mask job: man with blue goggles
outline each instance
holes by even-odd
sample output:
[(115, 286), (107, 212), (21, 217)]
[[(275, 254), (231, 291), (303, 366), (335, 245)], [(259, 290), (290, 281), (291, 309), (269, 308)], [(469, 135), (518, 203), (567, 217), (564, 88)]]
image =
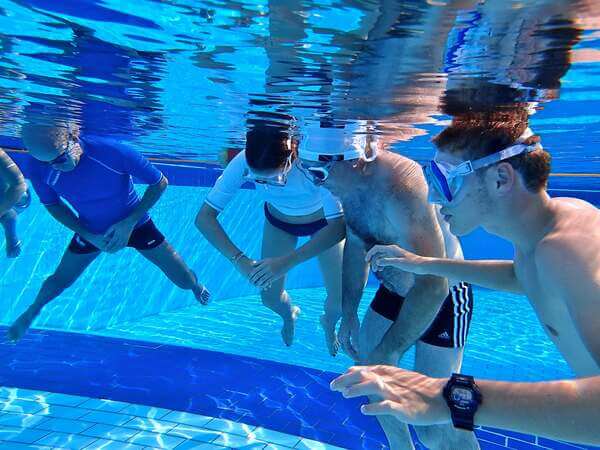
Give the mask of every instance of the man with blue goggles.
[(531, 129), (527, 128), (525, 131), (514, 144), (500, 151), (474, 161), (468, 160), (456, 165), (434, 159), (429, 164), (424, 167), (425, 176), (429, 186), (429, 199), (431, 203), (446, 204), (451, 203), (457, 195), (463, 185), (464, 177), (478, 170), (508, 159), (519, 154), (535, 151), (542, 148), (538, 142), (530, 145), (523, 143), (533, 135)]
[[(488, 113), (478, 118), (474, 115), (465, 120), (459, 116), (433, 140), (438, 148), (436, 159), (426, 168), (431, 201), (442, 204), (440, 212), (455, 234), (465, 235), (480, 227), (511, 242), (514, 247), (514, 260), (453, 260), (442, 257), (430, 257), (393, 245), (374, 246), (367, 254), (367, 259), (378, 272), (393, 268), (418, 274), (460, 278), (483, 287), (527, 295), (543, 327), (579, 380), (558, 381), (554, 383), (512, 384), (489, 381), (480, 386), (479, 401), (469, 401), (470, 425), (498, 426), (521, 432), (528, 432), (585, 443), (598, 443), (598, 431), (591, 423), (598, 423), (598, 400), (600, 393), (600, 246), (600, 211), (595, 206), (576, 198), (551, 198), (546, 190), (550, 169), (550, 155), (538, 144), (539, 138), (526, 128), (526, 117), (517, 112)], [(448, 382), (397, 369), (390, 369), (383, 378), (376, 368), (369, 368), (359, 382), (366, 387), (365, 377), (373, 381), (386, 394), (379, 398), (395, 416), (416, 424), (456, 422), (453, 410), (444, 407)], [(505, 143), (503, 150), (489, 153), (500, 142)], [(403, 380), (401, 389), (387, 380)], [(362, 389), (353, 389), (353, 395), (363, 395)], [(478, 177), (467, 177), (479, 169)], [(475, 415), (479, 403), (484, 408)], [(470, 388), (475, 386), (471, 377)]]

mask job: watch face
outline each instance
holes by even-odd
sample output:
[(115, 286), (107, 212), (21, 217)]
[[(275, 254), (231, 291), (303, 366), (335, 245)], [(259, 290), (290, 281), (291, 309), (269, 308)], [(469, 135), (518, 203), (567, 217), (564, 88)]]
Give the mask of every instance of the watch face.
[(451, 397), (453, 401), (463, 406), (469, 406), (473, 401), (473, 394), (471, 390), (459, 387), (454, 387), (451, 392)]

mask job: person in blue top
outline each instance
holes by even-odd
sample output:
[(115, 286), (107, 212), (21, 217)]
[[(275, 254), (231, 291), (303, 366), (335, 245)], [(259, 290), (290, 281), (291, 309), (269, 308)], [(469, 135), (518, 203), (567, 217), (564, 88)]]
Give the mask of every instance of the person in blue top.
[[(180, 288), (192, 291), (198, 301), (206, 305), (209, 300), (209, 293), (157, 228), (148, 214), (148, 210), (158, 201), (168, 184), (166, 177), (149, 162), (144, 156), (125, 145), (110, 139), (95, 137), (80, 137), (69, 129), (59, 125), (24, 125), (22, 137), (30, 156), (28, 162), (31, 182), (42, 203), (55, 219), (75, 233), (55, 272), (45, 280), (34, 302), (14, 323), (8, 330), (8, 337), (15, 341), (21, 338), (45, 305), (57, 297), (67, 288), (72, 285), (90, 264), (103, 252), (114, 253), (126, 247), (134, 247), (143, 256), (162, 270), (169, 279)], [(137, 194), (133, 185), (133, 177), (149, 186), (141, 199)]]

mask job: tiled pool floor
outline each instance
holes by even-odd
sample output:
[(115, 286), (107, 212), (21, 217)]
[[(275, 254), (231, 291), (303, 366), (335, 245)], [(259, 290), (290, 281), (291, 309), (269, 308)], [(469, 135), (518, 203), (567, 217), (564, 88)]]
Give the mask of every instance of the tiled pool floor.
[(106, 400), (26, 389), (0, 387), (0, 448), (5, 449), (37, 448), (42, 449), (126, 449), (136, 450), (161, 448), (191, 449), (211, 449), (240, 448), (265, 449), (339, 449), (337, 447), (256, 426), (200, 415), (124, 402)]
[[(0, 387), (0, 414), (0, 449), (45, 448), (93, 449), (192, 448), (311, 448), (385, 449), (385, 437), (375, 419), (361, 415), (359, 406), (364, 399), (347, 400), (329, 389), (329, 383), (337, 374), (294, 365), (211, 351), (154, 343), (55, 331), (31, 330), (16, 346), (0, 340)], [(482, 427), (476, 433), (483, 450), (515, 449), (520, 450), (562, 450), (589, 449), (594, 447), (568, 444), (532, 436)], [(5, 328), (0, 326), (0, 335), (4, 335)], [(417, 441), (417, 450), (424, 449)]]

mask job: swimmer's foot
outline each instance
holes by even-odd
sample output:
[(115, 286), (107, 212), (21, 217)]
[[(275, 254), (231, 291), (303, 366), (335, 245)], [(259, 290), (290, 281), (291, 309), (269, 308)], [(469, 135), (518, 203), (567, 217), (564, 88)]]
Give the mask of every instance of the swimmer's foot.
[(19, 317), (7, 331), (7, 336), (10, 341), (16, 342), (21, 339), (26, 332), (37, 315), (35, 312), (30, 309), (28, 309)]
[(22, 248), (21, 241), (16, 240), (18, 241), (12, 242), (6, 242), (6, 253), (8, 258), (14, 258), (18, 257), (21, 253), (21, 246)]
[(340, 347), (340, 343), (336, 332), (336, 328), (337, 320), (329, 317), (324, 313), (320, 318), (320, 323), (323, 329), (325, 334), (326, 344), (330, 355), (335, 357), (339, 351)]
[(209, 291), (206, 287), (202, 285), (198, 285), (197, 289), (194, 292), (196, 299), (203, 305), (207, 305), (210, 301), (210, 299), (211, 295)]
[(298, 317), (301, 312), (300, 308), (296, 306), (292, 306), (289, 318), (284, 319), (284, 323), (281, 332), (282, 338), (286, 346), (291, 346), (294, 340), (295, 328), (296, 321)]

